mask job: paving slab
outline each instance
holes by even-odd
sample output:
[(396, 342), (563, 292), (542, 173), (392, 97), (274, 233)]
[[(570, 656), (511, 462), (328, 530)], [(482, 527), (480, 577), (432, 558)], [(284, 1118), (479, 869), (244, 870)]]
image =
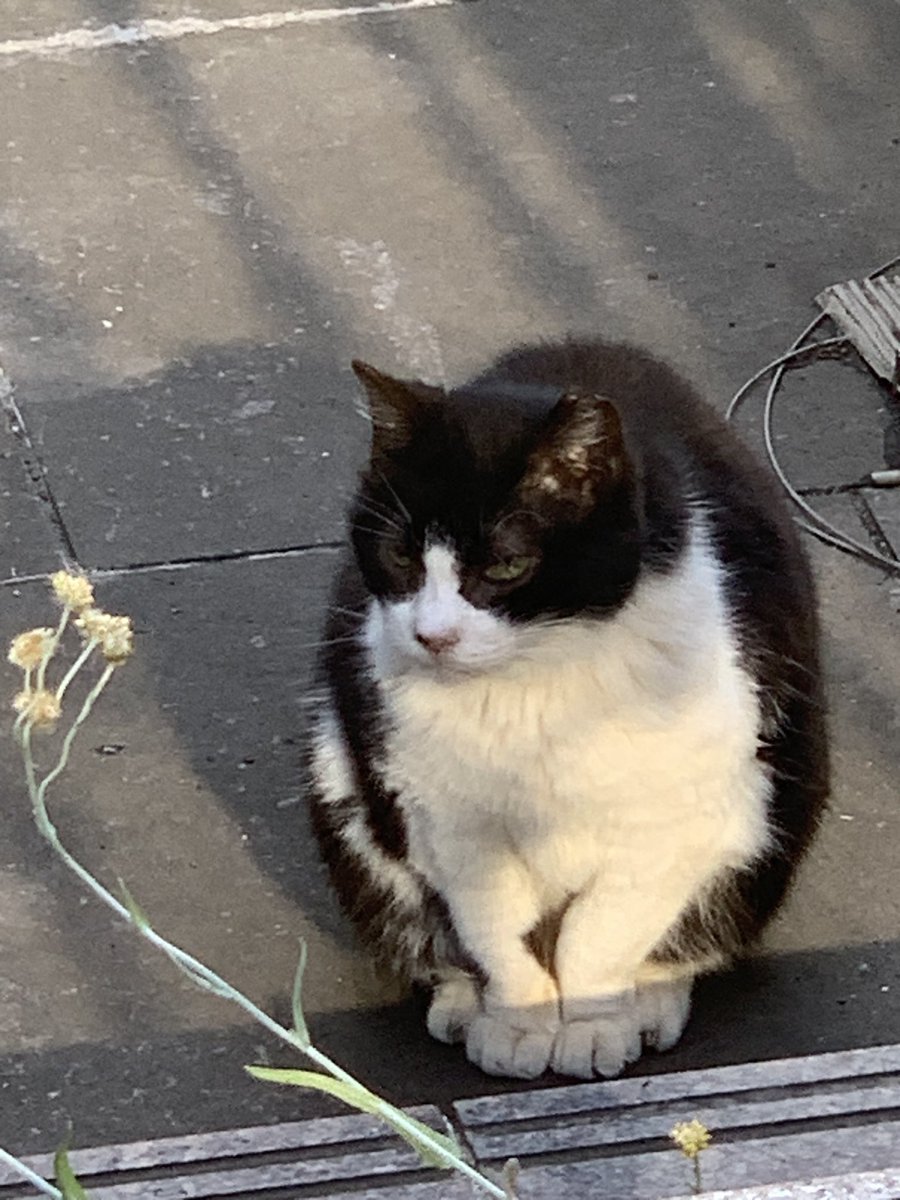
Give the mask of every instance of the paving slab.
[(5, 40), (17, 38), (39, 37), (51, 34), (60, 29), (80, 24), (84, 16), (83, 10), (73, 12), (73, 5), (67, 0), (36, 0), (27, 6), (7, 6), (0, 18), (0, 39)]
[[(860, 482), (874, 470), (886, 468), (896, 423), (896, 400), (891, 400), (888, 392), (853, 351), (845, 360), (823, 359), (808, 367), (788, 372), (777, 390), (772, 415), (772, 437), (778, 459), (792, 483), (799, 488), (823, 488)], [(762, 387), (749, 404), (746, 416), (751, 427), (759, 427), (766, 387)]]
[(339, 543), (344, 538), (347, 497), (368, 437), (349, 367), (335, 362), (328, 367), (290, 346), (243, 347), (202, 352), (135, 382), (79, 395), (75, 403), (69, 385), (41, 388), (40, 400), (28, 406), (30, 431), (47, 462), (53, 464), (52, 485), (61, 516), (79, 559), (102, 569)]

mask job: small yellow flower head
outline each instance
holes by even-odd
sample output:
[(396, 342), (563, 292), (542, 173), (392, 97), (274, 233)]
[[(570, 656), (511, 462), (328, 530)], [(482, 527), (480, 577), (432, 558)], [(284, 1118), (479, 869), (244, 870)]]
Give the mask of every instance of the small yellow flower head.
[(712, 1140), (712, 1136), (709, 1130), (698, 1120), (695, 1119), (689, 1122), (681, 1122), (675, 1125), (669, 1136), (686, 1157), (690, 1159), (696, 1159), (702, 1151), (708, 1148)]
[(61, 706), (54, 693), (44, 689), (37, 690), (29, 689), (17, 694), (13, 702), (14, 709), (21, 714), (26, 724), (30, 724), (40, 728), (49, 728), (53, 726), (60, 716)]
[(98, 642), (102, 653), (108, 662), (116, 664), (123, 662), (131, 655), (133, 648), (133, 639), (131, 621), (129, 617), (110, 614), (96, 608), (90, 607), (83, 611), (76, 621), (76, 625), (85, 637)]
[(46, 626), (26, 631), (20, 634), (12, 641), (8, 654), (8, 661), (24, 670), (28, 670), (38, 666), (50, 650), (54, 636), (54, 631)]
[(51, 575), (50, 582), (57, 599), (65, 606), (79, 612), (93, 604), (93, 590), (91, 585), (85, 577), (62, 570)]

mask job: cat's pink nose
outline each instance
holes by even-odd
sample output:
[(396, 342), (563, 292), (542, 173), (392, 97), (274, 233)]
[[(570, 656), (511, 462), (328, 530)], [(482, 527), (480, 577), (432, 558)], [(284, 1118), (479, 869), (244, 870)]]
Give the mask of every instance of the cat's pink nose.
[(432, 654), (437, 656), (455, 647), (460, 642), (460, 635), (458, 631), (453, 629), (450, 629), (428, 635), (420, 631), (416, 633), (416, 640)]

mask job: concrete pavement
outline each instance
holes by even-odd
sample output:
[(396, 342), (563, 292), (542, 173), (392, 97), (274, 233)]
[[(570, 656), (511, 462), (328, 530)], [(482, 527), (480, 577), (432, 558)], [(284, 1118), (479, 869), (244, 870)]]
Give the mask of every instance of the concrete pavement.
[[(863, 274), (896, 252), (900, 116), (895, 78), (900, 16), (890, 0), (779, 3), (489, 0), (386, 5), (377, 15), (304, 4), (277, 14), (262, 0), (9, 0), (0, 14), (0, 362), (12, 391), (0, 440), (0, 633), (6, 638), (49, 617), (43, 576), (67, 554), (96, 575), (100, 602), (135, 617), (138, 650), (93, 718), (54, 805), (65, 838), (108, 881), (122, 875), (159, 928), (284, 1015), (300, 936), (310, 942), (307, 1007), (321, 1045), (399, 1103), (438, 1102), (517, 1086), (486, 1080), (424, 1035), (416, 1004), (373, 975), (331, 902), (305, 828), (298, 761), (302, 704), (348, 492), (366, 440), (347, 363), (353, 354), (431, 379), (456, 380), (514, 341), (576, 329), (642, 340), (686, 370), (721, 406), (746, 377), (784, 350), (812, 315), (811, 298), (827, 284)], [(0, 867), (0, 1143), (22, 1154), (54, 1146), (71, 1117), (80, 1146), (281, 1120), (335, 1109), (316, 1098), (273, 1092), (244, 1078), (242, 1063), (284, 1057), (235, 1011), (193, 990), (78, 892), (32, 830), (8, 726), (0, 735), (6, 837)], [(900, 1041), (896, 781), (900, 631), (892, 582), (854, 560), (817, 546), (837, 743), (834, 807), (801, 883), (758, 960), (703, 986), (683, 1045), (636, 1068), (658, 1072)], [(883, 391), (854, 364), (820, 363), (790, 375), (778, 411), (778, 445), (797, 484), (825, 490), (894, 460), (896, 417)], [(900, 509), (892, 494), (838, 493), (814, 501), (854, 536), (900, 540)]]

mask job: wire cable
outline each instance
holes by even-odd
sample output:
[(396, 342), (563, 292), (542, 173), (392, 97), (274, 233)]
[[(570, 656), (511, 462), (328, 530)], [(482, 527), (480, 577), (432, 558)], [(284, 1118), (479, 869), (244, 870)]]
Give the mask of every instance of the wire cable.
[(800, 344), (817, 326), (824, 319), (823, 315), (811, 324), (789, 350), (763, 367), (747, 380), (732, 398), (726, 410), (725, 419), (729, 422), (741, 406), (752, 388), (769, 373), (789, 365), (799, 365), (797, 360), (805, 356), (812, 359), (821, 348), (849, 345), (849, 339), (843, 336), (830, 338), (804, 345)]
[[(731, 420), (753, 387), (771, 373), (771, 378), (765, 397), (762, 421), (763, 435), (766, 453), (771, 466), (787, 495), (809, 520), (797, 520), (801, 528), (824, 542), (894, 574), (900, 574), (900, 560), (886, 556), (847, 535), (823, 517), (803, 498), (792, 484), (778, 458), (774, 443), (773, 422), (775, 403), (784, 374), (789, 367), (799, 365), (805, 357), (815, 359), (823, 351), (833, 356), (836, 351), (852, 345), (847, 337), (838, 337), (809, 341), (812, 336), (829, 317), (824, 312), (817, 315), (795, 340), (787, 352), (764, 367), (745, 383), (732, 398), (726, 410), (726, 420)], [(900, 262), (900, 255), (896, 255), (866, 275), (867, 280), (878, 278)]]

